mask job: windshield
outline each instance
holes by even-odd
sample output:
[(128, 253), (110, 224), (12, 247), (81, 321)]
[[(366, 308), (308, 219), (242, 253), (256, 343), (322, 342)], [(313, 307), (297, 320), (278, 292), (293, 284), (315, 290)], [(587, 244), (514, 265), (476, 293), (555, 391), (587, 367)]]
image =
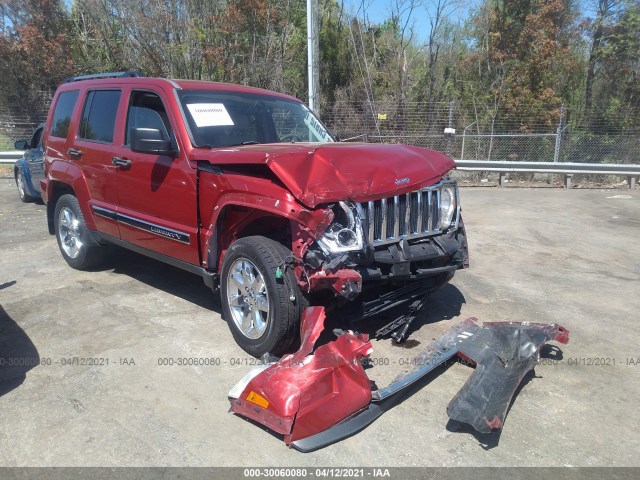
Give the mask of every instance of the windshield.
[(267, 143), (310, 142), (333, 142), (332, 138), (317, 117), (302, 103), (263, 95), (235, 92), (188, 90), (181, 90), (177, 92), (190, 130), (195, 147), (207, 148)]

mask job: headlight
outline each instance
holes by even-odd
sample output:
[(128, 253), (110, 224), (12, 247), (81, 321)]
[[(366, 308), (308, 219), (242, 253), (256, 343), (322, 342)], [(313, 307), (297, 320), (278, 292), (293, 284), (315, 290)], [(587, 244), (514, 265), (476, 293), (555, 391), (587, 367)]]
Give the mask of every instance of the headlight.
[(355, 205), (339, 202), (340, 209), (336, 213), (336, 217), (333, 223), (327, 229), (323, 235), (317, 242), (323, 250), (328, 253), (338, 253), (363, 250), (364, 244), (362, 225), (356, 209)]
[(439, 229), (444, 230), (450, 227), (455, 218), (457, 207), (456, 192), (454, 187), (447, 186), (441, 189), (440, 194), (439, 223)]

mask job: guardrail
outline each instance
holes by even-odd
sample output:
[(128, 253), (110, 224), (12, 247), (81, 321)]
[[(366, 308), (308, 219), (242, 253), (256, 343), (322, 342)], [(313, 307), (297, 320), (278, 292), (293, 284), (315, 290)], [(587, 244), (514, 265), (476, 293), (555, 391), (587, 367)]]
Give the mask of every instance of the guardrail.
[(640, 165), (612, 164), (595, 164), (552, 162), (523, 162), (501, 161), (467, 160), (456, 160), (457, 169), (461, 171), (479, 171), (496, 172), (500, 173), (499, 186), (504, 186), (506, 173), (530, 173), (559, 174), (564, 176), (564, 186), (568, 189), (571, 185), (571, 180), (575, 174), (612, 175), (627, 177), (629, 188), (633, 189), (640, 174)]
[[(596, 164), (552, 162), (523, 162), (501, 161), (469, 160), (456, 160), (457, 169), (461, 171), (486, 171), (499, 173), (499, 185), (504, 186), (506, 173), (535, 173), (558, 174), (563, 175), (565, 188), (570, 188), (571, 180), (575, 174), (612, 175), (627, 177), (629, 188), (633, 189), (637, 180), (640, 176), (640, 165), (614, 164)], [(7, 164), (12, 164), (23, 155), (23, 151), (0, 152), (0, 165)]]
[(17, 160), (23, 156), (24, 152), (22, 151), (7, 151), (3, 152), (0, 152), (0, 165), (12, 165)]

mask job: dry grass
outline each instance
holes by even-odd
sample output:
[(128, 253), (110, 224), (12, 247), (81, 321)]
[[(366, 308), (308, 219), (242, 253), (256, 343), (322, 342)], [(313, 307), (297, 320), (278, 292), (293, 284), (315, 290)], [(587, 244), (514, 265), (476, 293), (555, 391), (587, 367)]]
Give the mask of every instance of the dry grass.
[(11, 165), (1, 165), (0, 168), (0, 178), (12, 178), (13, 176), (13, 166)]

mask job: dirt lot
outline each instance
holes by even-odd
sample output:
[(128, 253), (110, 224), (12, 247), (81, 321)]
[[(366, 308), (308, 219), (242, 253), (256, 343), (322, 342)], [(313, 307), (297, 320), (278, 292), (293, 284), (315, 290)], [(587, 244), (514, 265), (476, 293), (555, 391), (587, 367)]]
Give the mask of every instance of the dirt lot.
[[(541, 364), (516, 398), (501, 435), (475, 436), (468, 431), (447, 431), (446, 405), (472, 372), (459, 362), (437, 372), (426, 386), (356, 436), (318, 452), (303, 454), (287, 449), (279, 438), (228, 412), (227, 391), (248, 371), (250, 358), (236, 346), (210, 292), (197, 277), (120, 249), (105, 268), (95, 272), (72, 271), (61, 258), (54, 238), (47, 234), (43, 204), (20, 204), (13, 181), (0, 178), (0, 357), (25, 359), (39, 365), (32, 368), (0, 366), (0, 465), (5, 466), (237, 466), (606, 466), (640, 466), (640, 412), (636, 406), (640, 395), (640, 294), (640, 193), (617, 190), (462, 189), (465, 220), (469, 236), (472, 266), (430, 299), (408, 349), (392, 346), (390, 341), (373, 341), (375, 359), (388, 359), (389, 364), (369, 371), (375, 379), (391, 378), (401, 361), (411, 359), (430, 340), (464, 318), (474, 316), (486, 321), (558, 322), (571, 330), (571, 342), (562, 348), (562, 361)], [(220, 366), (160, 366), (164, 358), (220, 358)], [(62, 364), (76, 357), (98, 359), (101, 365)]]

